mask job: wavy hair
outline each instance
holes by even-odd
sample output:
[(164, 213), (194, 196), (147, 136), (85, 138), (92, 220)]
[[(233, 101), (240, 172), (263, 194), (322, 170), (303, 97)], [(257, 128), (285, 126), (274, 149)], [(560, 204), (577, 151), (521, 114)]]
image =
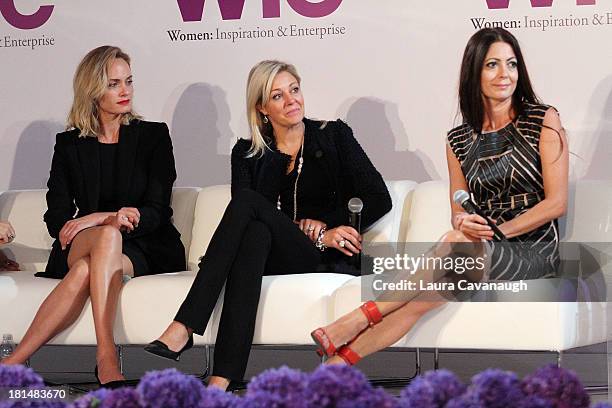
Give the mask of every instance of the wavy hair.
[[(79, 64), (76, 70), (73, 81), (73, 90), (74, 94), (73, 101), (67, 120), (67, 129), (80, 129), (79, 137), (97, 136), (101, 129), (99, 117), (99, 101), (107, 90), (108, 82), (108, 69), (113, 60), (117, 58), (122, 59), (130, 66), (130, 56), (117, 47), (107, 45), (98, 47), (88, 52)], [(141, 117), (132, 111), (122, 115), (121, 123), (127, 125), (134, 119)]]

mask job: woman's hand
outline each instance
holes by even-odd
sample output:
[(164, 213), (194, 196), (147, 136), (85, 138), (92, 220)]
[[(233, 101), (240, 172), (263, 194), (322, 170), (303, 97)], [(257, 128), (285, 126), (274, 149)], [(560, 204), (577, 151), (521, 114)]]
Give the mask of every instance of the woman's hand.
[(125, 213), (121, 213), (117, 212), (117, 213), (106, 218), (103, 225), (109, 225), (116, 228), (120, 231), (126, 231), (129, 233), (134, 230), (135, 226), (129, 219), (129, 218)]
[(348, 226), (341, 226), (325, 231), (322, 242), (327, 248), (335, 248), (347, 256), (351, 256), (354, 254), (358, 254), (362, 249), (361, 243), (362, 239), (361, 235), (352, 227)]
[(296, 220), (296, 224), (298, 224), (300, 229), (309, 237), (312, 242), (316, 241), (322, 228), (326, 228), (326, 224), (324, 222), (312, 219), (303, 219), (298, 222)]
[[(455, 217), (455, 228), (459, 230), (470, 238), (478, 240), (484, 239), (487, 240), (492, 240), (494, 234), (490, 226), (489, 226), (484, 218), (476, 214), (462, 213), (458, 213)], [(490, 221), (495, 223), (495, 219)]]
[(11, 224), (7, 221), (8, 222), (1, 222), (0, 220), (0, 244), (5, 244), (11, 242), (15, 238), (16, 234), (14, 229)]
[(59, 238), (60, 243), (63, 250), (69, 245), (77, 234), (83, 230), (95, 226), (102, 225), (107, 217), (115, 214), (108, 212), (97, 212), (78, 218), (66, 222), (60, 231)]
[(133, 207), (124, 207), (118, 210), (116, 214), (119, 218), (123, 220), (127, 219), (133, 227), (129, 231), (134, 230), (132, 229), (137, 228), (140, 220), (140, 213), (138, 209)]

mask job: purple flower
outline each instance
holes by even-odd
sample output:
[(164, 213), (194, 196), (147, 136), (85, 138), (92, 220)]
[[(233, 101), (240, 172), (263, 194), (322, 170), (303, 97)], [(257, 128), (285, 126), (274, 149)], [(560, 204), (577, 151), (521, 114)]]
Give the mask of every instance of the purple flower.
[(382, 388), (374, 388), (376, 389), (366, 390), (359, 395), (355, 400), (343, 400), (338, 403), (337, 408), (399, 408), (398, 400), (389, 394)]
[(99, 388), (99, 389), (88, 393), (85, 395), (77, 399), (71, 404), (70, 403), (69, 408), (93, 408), (98, 407), (103, 400), (110, 394), (110, 390), (103, 388)]
[(308, 378), (305, 387), (305, 401), (308, 406), (321, 408), (330, 407), (335, 407), (344, 401), (354, 401), (363, 393), (372, 391), (372, 387), (363, 373), (353, 367), (342, 365), (320, 365)]
[(139, 393), (133, 388), (127, 387), (116, 389), (111, 392), (106, 396), (99, 406), (99, 408), (143, 408), (143, 404), (141, 402), (141, 397)]
[(601, 401), (603, 402), (599, 402), (594, 405), (593, 408), (612, 408), (612, 403), (608, 402), (607, 402)]
[(249, 383), (243, 406), (255, 408), (260, 407), (283, 408), (302, 408), (307, 406), (304, 397), (305, 384), (307, 375), (298, 370), (291, 369), (286, 366), (279, 367), (281, 368), (267, 370), (252, 379)]
[(430, 371), (416, 378), (401, 392), (400, 399), (400, 407), (438, 408), (442, 408), (450, 399), (462, 395), (466, 388), (453, 373), (447, 370)]
[(67, 407), (66, 403), (60, 401), (42, 400), (25, 400), (23, 401), (8, 401), (0, 402), (0, 408), (65, 408)]
[(234, 395), (230, 393), (226, 392), (214, 387), (208, 387), (203, 390), (201, 397), (201, 400), (199, 401), (198, 408), (231, 408), (238, 407), (239, 398)]
[(147, 407), (152, 408), (193, 408), (197, 407), (204, 389), (202, 383), (195, 378), (184, 374), (173, 368), (160, 371), (154, 371), (146, 373), (140, 381), (137, 390), (142, 397), (143, 404)]
[(44, 380), (30, 368), (28, 368), (22, 365), (0, 365), (0, 387), (44, 387)]
[(532, 395), (540, 397), (549, 401), (557, 408), (584, 408), (588, 407), (590, 403), (590, 399), (579, 379), (573, 371), (558, 367), (554, 364), (550, 364), (539, 369), (534, 373), (524, 378), (522, 385), (523, 392), (527, 395)]
[(517, 406), (517, 408), (555, 408), (553, 404), (549, 401), (543, 398), (536, 396), (532, 395), (524, 398)]
[(525, 396), (521, 390), (519, 378), (514, 373), (497, 369), (487, 369), (473, 377), (470, 385), (467, 390), (461, 397), (452, 399), (447, 406), (450, 408), (515, 408), (520, 405)]

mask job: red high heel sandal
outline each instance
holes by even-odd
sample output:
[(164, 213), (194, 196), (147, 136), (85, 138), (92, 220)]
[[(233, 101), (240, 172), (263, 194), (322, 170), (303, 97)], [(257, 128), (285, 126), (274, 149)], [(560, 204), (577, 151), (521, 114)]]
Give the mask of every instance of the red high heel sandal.
[[(337, 348), (333, 343), (323, 328), (319, 328), (310, 333), (314, 342), (319, 346), (317, 352), (321, 357), (325, 356), (330, 357), (336, 353)], [(375, 302), (369, 301), (360, 306), (360, 309), (367, 318), (369, 327), (373, 326), (381, 321), (383, 317)]]
[(348, 346), (350, 345), (344, 345), (337, 350), (337, 355), (343, 359), (347, 364), (347, 365), (352, 366), (354, 365), (361, 360), (361, 356), (354, 351)]

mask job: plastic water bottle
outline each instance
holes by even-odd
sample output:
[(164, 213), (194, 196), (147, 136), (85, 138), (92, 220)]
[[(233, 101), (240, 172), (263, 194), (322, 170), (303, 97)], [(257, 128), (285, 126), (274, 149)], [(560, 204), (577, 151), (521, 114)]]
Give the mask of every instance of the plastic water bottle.
[(12, 354), (15, 348), (15, 345), (13, 341), (13, 337), (12, 334), (3, 334), (2, 342), (0, 345), (0, 359), (4, 359)]

